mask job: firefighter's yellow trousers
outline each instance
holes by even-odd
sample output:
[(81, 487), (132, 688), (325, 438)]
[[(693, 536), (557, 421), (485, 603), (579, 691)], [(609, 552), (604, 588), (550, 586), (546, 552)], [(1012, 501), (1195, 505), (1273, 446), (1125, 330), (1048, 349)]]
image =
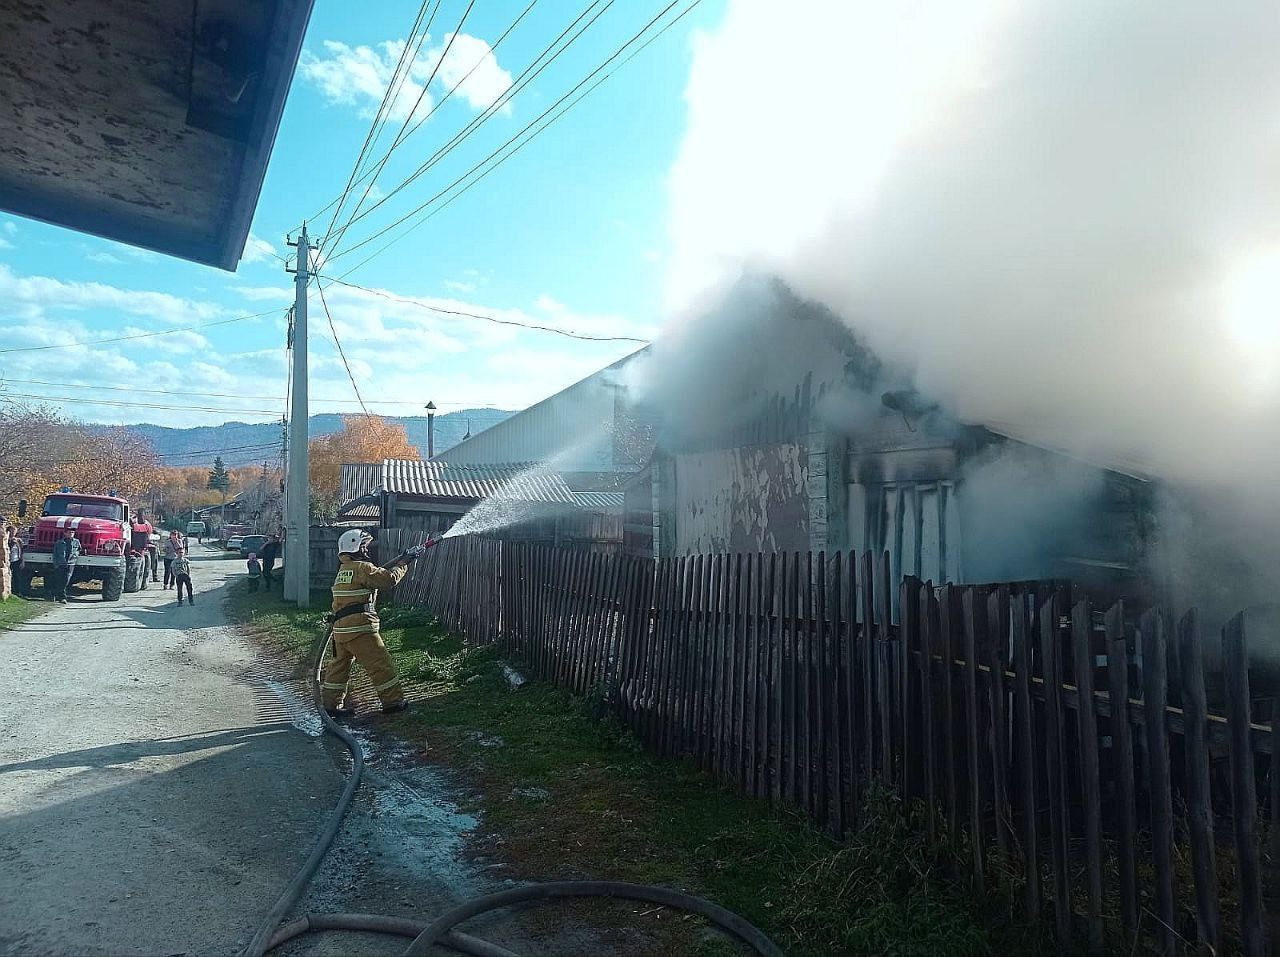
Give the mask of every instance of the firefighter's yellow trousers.
[(329, 658), (324, 669), (321, 687), (324, 708), (337, 708), (344, 701), (353, 662), (358, 662), (366, 672), (383, 705), (395, 704), (405, 698), (393, 663), (380, 636), (377, 631), (347, 636), (334, 636)]

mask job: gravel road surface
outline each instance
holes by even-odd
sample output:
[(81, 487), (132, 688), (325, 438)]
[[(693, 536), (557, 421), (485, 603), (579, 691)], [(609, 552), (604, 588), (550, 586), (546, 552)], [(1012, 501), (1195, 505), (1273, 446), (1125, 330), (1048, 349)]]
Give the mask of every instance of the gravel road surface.
[(197, 546), (192, 559), (197, 605), (180, 607), (158, 584), (109, 604), (86, 596), (0, 637), (8, 662), (0, 680), (0, 954), (227, 954), (238, 950), (303, 859), (315, 829), (315, 814), (331, 806), (343, 781), (330, 750), (292, 724), (289, 707), (261, 678), (265, 667), (253, 648), (229, 631), (220, 608), (222, 593), (244, 570), (241, 562)]

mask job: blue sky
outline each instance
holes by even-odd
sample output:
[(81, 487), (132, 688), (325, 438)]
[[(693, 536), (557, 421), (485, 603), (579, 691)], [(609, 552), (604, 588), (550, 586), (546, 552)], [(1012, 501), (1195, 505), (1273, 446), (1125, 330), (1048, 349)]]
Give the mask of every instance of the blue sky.
[[(8, 347), (49, 344), (191, 325), (271, 310), (261, 319), (106, 346), (80, 347), (12, 355), (5, 375), (9, 394), (65, 397), (50, 401), (85, 421), (184, 424), (264, 420), (284, 405), (283, 318), (293, 287), (276, 256), (288, 254), (283, 237), (341, 192), (418, 6), (404, 1), (357, 5), (318, 0), (240, 269), (230, 274), (0, 214), (0, 297), (7, 305), (0, 331)], [(723, 12), (723, 0), (706, 0), (560, 120), (466, 194), (350, 276), (350, 281), (412, 300), (595, 334), (648, 338), (662, 322), (662, 278), (667, 265), (667, 177), (686, 124), (684, 97), (695, 31), (712, 27)], [(590, 343), (445, 316), (336, 285), (326, 296), (361, 390), (377, 412), (415, 414), (429, 398), (445, 411), (474, 404), (522, 408), (637, 347), (623, 343)], [(477, 70), (391, 157), (366, 207), (473, 119), (586, 5), (540, 0), (493, 54), (486, 51), (526, 4), (476, 4), (415, 119), (473, 65)], [(618, 1), (528, 87), (422, 177), (350, 228), (331, 265), (335, 275), (346, 272), (382, 242), (342, 256), (348, 247), (418, 205), (506, 140), (584, 77), (666, 4)], [(311, 349), (313, 412), (354, 410), (352, 392), (313, 296)], [(443, 0), (411, 78), (424, 80), (466, 7), (464, 0)], [(210, 396), (162, 396), (103, 388), (185, 390)], [(158, 409), (108, 405), (107, 401), (157, 403)], [(416, 86), (399, 102), (397, 119), (409, 110)], [(393, 122), (379, 143), (385, 147), (400, 124)], [(198, 412), (174, 406), (201, 406), (221, 411)], [(312, 227), (323, 233), (327, 214)]]

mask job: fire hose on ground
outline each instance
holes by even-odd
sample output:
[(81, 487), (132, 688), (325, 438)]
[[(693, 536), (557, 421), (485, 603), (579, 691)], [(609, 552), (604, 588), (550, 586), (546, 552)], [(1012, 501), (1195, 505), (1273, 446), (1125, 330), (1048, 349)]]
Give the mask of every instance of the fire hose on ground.
[(519, 957), (509, 950), (454, 929), (479, 914), (516, 905), (571, 898), (596, 897), (642, 901), (696, 914), (764, 957), (781, 957), (782, 952), (764, 933), (738, 915), (705, 899), (663, 887), (612, 881), (556, 881), (519, 886), (464, 901), (428, 922), (378, 915), (354, 913), (311, 914), (283, 923), (306, 889), (337, 836), (363, 775), (364, 757), (358, 741), (323, 708), (320, 684), (325, 654), (333, 637), (331, 621), (322, 637), (317, 640), (311, 661), (312, 699), (325, 728), (342, 742), (351, 754), (352, 767), (340, 797), (329, 814), (306, 860), (262, 921), (241, 956), (260, 957), (267, 952), (305, 933), (332, 930), (373, 932), (413, 938), (404, 955), (427, 955), (437, 943), (473, 957)]

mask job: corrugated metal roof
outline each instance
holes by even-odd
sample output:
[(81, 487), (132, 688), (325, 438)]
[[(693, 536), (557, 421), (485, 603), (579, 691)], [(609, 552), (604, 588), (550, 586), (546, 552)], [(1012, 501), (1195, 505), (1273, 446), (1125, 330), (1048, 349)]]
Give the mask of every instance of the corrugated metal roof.
[(343, 465), (341, 479), (342, 516), (377, 515), (377, 506), (372, 497), (382, 489), (405, 496), (476, 500), (495, 498), (525, 502), (560, 505), (595, 511), (619, 511), (623, 506), (623, 492), (572, 491), (559, 473), (529, 464), (502, 466), (461, 466), (434, 460), (385, 460), (381, 463), (354, 463)]
[(340, 498), (344, 503), (370, 493), (378, 489), (382, 478), (382, 462), (354, 463), (344, 464), (341, 469), (340, 486)]
[(377, 502), (365, 501), (354, 503), (348, 503), (339, 509), (338, 516), (343, 519), (363, 519), (378, 520), (380, 516), (380, 509)]
[(578, 505), (572, 492), (559, 474), (546, 469), (490, 466), (459, 466), (437, 461), (405, 460), (383, 460), (381, 488), (397, 494), (428, 497), (472, 499), (500, 498), (528, 502), (569, 505)]
[(621, 511), (624, 506), (625, 493), (608, 491), (575, 491), (571, 493), (580, 508), (596, 511)]
[(619, 371), (645, 353), (647, 347), (621, 359), (499, 423), (440, 453), (435, 460), (459, 465), (508, 467), (514, 462), (554, 460), (561, 471), (633, 471), (636, 467), (631, 455), (618, 448), (620, 436), (614, 434), (619, 415)]

